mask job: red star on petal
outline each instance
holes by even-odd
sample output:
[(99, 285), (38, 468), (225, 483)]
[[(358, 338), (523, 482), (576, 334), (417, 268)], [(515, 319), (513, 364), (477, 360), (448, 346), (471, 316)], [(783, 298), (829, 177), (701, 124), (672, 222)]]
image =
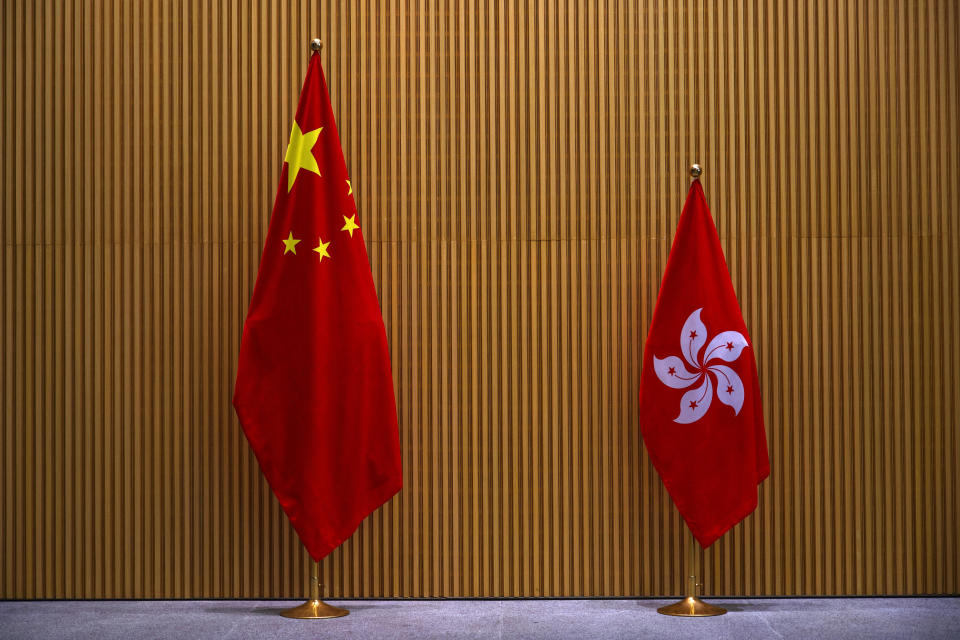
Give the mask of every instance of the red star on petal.
[(697, 337), (697, 332), (695, 331), (691, 331), (690, 334), (690, 338), (692, 339)]
[(696, 401), (691, 401), (690, 404), (690, 408), (695, 409), (697, 408), (698, 404)]
[(734, 388), (732, 386), (728, 386), (727, 388), (727, 392), (730, 394), (732, 394), (734, 392)]
[(675, 375), (675, 367), (670, 367), (668, 370), (668, 374), (671, 375)]
[(732, 342), (727, 342), (726, 348), (729, 350), (733, 350), (734, 346)]

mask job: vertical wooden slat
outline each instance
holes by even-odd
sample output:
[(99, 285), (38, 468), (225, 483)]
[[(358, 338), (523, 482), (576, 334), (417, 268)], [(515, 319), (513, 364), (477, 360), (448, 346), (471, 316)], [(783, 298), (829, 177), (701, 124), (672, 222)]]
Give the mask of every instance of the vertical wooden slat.
[(957, 202), (960, 8), (946, 0), (910, 2), (726, 0), (717, 3), (443, 0), (338, 3), (285, 0), (274, 8), (232, 1), (14, 1), (3, 6), (0, 328), (3, 517), (0, 598), (301, 597), (310, 565), (250, 454), (230, 404), (239, 342), (311, 37), (324, 39), (323, 59), (392, 351), (406, 488), (322, 564), (323, 581), (330, 596), (540, 596), (665, 594), (681, 591), (686, 532), (641, 446), (636, 401), (643, 344), (693, 161), (706, 165), (704, 184), (758, 357), (772, 467), (756, 513), (703, 554), (707, 592), (768, 595), (956, 593), (960, 590), (960, 504), (955, 480), (960, 452), (956, 318), (960, 312), (960, 226)]

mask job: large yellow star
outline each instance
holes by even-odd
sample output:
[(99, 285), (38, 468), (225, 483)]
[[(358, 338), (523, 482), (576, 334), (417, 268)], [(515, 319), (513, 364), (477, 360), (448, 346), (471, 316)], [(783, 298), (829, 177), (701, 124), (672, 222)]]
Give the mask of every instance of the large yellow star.
[(288, 193), (291, 189), (301, 168), (316, 173), (319, 177), (321, 174), (315, 158), (312, 153), (312, 148), (316, 143), (323, 127), (308, 132), (302, 133), (298, 123), (294, 121), (284, 160), (288, 165)]
[(349, 232), (351, 239), (354, 230), (359, 229), (359, 225), (355, 223), (356, 214), (348, 218), (347, 216), (343, 216), (345, 223), (341, 230)]
[(323, 258), (326, 257), (330, 258), (331, 257), (327, 250), (328, 245), (329, 246), (330, 242), (323, 243), (322, 238), (318, 238), (318, 246), (312, 250), (319, 254), (319, 262), (322, 262)]
[(300, 239), (295, 239), (292, 235), (292, 230), (287, 239), (282, 240), (285, 246), (284, 251), (284, 255), (291, 252), (296, 255), (296, 244), (300, 242)]

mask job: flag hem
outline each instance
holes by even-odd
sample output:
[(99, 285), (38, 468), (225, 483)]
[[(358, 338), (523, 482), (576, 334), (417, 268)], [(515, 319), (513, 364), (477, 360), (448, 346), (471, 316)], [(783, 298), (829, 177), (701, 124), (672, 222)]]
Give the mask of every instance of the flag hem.
[(360, 517), (352, 520), (343, 530), (347, 532), (333, 543), (319, 539), (321, 552), (315, 555), (311, 548), (315, 546), (313, 542), (308, 544), (305, 536), (298, 524), (302, 514), (293, 512), (296, 507), (288, 506), (287, 502), (278, 492), (274, 483), (275, 466), (261, 457), (247, 428), (245, 418), (246, 410), (241, 408), (234, 399), (233, 403), (244, 434), (272, 493), (279, 503), (301, 542), (315, 561), (321, 560), (354, 534), (361, 523), (375, 511), (386, 503), (402, 489), (403, 484), (402, 477), (389, 478), (369, 491), (370, 499), (364, 502)]
[(758, 492), (760, 484), (769, 476), (769, 468), (756, 480), (756, 488), (749, 498), (736, 509), (731, 512), (735, 514), (729, 521), (724, 520), (724, 524), (709, 528), (706, 533), (699, 533), (692, 527), (668, 482), (664, 479), (658, 459), (652, 453), (647, 447), (648, 454), (670, 498), (687, 527), (703, 549), (708, 548), (728, 531), (741, 522), (755, 511), (759, 503)]

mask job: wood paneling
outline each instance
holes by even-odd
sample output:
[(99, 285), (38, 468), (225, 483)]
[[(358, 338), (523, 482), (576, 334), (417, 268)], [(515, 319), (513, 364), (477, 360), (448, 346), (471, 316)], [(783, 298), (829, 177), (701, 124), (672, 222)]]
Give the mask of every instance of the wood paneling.
[(704, 183), (759, 359), (772, 466), (757, 512), (705, 553), (707, 592), (723, 594), (895, 594), (960, 592), (960, 375), (960, 294), (958, 8), (957, 2), (790, 1), (646, 2), (174, 2), (11, 0), (2, 7), (2, 405), (2, 598), (295, 597), (304, 595), (308, 561), (255, 465), (230, 405), (239, 340), (311, 37), (324, 38), (323, 56), (391, 344), (405, 467), (405, 489), (323, 564), (324, 581), (334, 596), (508, 596), (645, 595), (681, 592), (684, 530), (643, 449), (637, 417), (638, 372), (646, 329), (694, 160), (705, 165)]

